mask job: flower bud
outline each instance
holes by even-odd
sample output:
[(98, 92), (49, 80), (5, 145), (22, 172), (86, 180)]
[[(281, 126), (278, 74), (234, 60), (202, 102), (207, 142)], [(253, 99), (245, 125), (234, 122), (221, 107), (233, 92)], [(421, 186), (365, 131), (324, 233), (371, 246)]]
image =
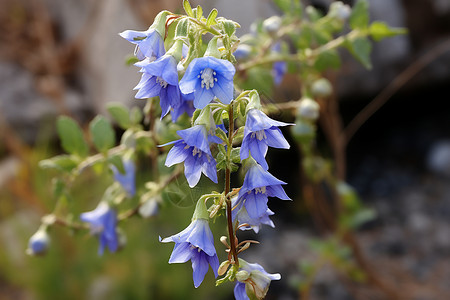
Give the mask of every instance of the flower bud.
[(274, 33), (279, 30), (279, 29), (281, 25), (281, 18), (278, 16), (273, 16), (266, 19), (263, 22), (263, 27), (265, 31), (271, 34), (272, 33)]
[(153, 197), (146, 201), (140, 206), (138, 211), (140, 215), (144, 218), (148, 218), (157, 215), (159, 210), (158, 202), (162, 201), (161, 200), (161, 196), (157, 196)]
[(351, 13), (351, 7), (339, 1), (336, 2), (333, 2), (330, 6), (329, 15), (338, 19), (339, 20), (344, 21), (348, 19)]
[(311, 91), (314, 97), (327, 97), (331, 95), (332, 91), (332, 87), (330, 82), (325, 78), (321, 78), (313, 82), (311, 89)]
[(252, 49), (251, 46), (244, 44), (240, 44), (237, 48), (235, 52), (233, 54), (238, 61), (244, 60), (248, 58), (250, 54)]
[(236, 273), (236, 279), (241, 282), (242, 282), (248, 279), (250, 275), (250, 273), (244, 270), (241, 270)]
[(303, 98), (301, 101), (297, 112), (298, 116), (299, 116), (305, 119), (313, 121), (317, 120), (319, 116), (319, 112), (320, 108), (317, 102), (312, 99), (308, 98)]
[(30, 239), (28, 243), (28, 247), (26, 251), (27, 255), (45, 255), (48, 249), (50, 241), (50, 238), (47, 232), (46, 227), (41, 227)]

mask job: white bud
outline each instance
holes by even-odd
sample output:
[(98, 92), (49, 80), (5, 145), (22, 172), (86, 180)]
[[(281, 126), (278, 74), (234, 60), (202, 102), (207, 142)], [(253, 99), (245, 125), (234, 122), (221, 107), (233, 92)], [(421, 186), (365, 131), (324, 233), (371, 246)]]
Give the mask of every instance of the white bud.
[(46, 228), (42, 227), (30, 238), (26, 252), (29, 255), (42, 255), (46, 254), (47, 251), (50, 243), (50, 238), (47, 232)]
[(317, 102), (309, 98), (303, 98), (300, 103), (299, 107), (298, 108), (298, 115), (303, 118), (309, 120), (313, 121), (317, 120), (319, 116), (319, 112), (320, 108)]
[(279, 30), (282, 21), (280, 17), (278, 16), (273, 16), (266, 19), (263, 22), (263, 27), (266, 32), (270, 33), (274, 33)]
[(160, 196), (156, 196), (156, 197), (150, 199), (144, 202), (139, 208), (139, 214), (144, 218), (148, 218), (156, 215), (157, 214), (159, 209), (158, 204)]
[(311, 87), (311, 91), (314, 97), (327, 97), (331, 95), (332, 91), (332, 87), (330, 82), (325, 78), (321, 78), (315, 81), (314, 81)]
[(339, 1), (336, 2), (333, 2), (330, 6), (329, 15), (332, 17), (334, 17), (342, 21), (344, 21), (348, 19), (351, 13), (351, 7)]

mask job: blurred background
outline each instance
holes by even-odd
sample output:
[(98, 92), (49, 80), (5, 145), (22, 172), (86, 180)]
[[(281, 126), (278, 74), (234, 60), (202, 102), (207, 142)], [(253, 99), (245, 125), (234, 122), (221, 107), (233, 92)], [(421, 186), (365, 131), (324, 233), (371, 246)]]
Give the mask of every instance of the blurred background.
[[(167, 265), (172, 246), (158, 243), (158, 236), (167, 236), (180, 231), (190, 220), (193, 202), (177, 202), (178, 209), (171, 207), (163, 208), (158, 216), (147, 220), (132, 218), (121, 225), (127, 236), (127, 246), (117, 254), (97, 255), (97, 241), (87, 233), (78, 234), (59, 227), (52, 230), (51, 249), (45, 257), (30, 257), (25, 254), (28, 240), (38, 227), (42, 216), (51, 212), (55, 204), (51, 194), (51, 176), (37, 165), (39, 161), (61, 152), (54, 124), (59, 114), (69, 115), (85, 126), (97, 113), (105, 113), (106, 102), (120, 102), (128, 106), (142, 105), (134, 96), (133, 88), (139, 80), (137, 68), (125, 64), (126, 57), (133, 53), (134, 48), (117, 34), (125, 29), (146, 30), (157, 13), (163, 9), (181, 13), (181, 0), (0, 0), (0, 165), (0, 299), (212, 299), (232, 299), (232, 286), (228, 284), (215, 288), (213, 276), (209, 272), (200, 288), (193, 289), (190, 264)], [(358, 112), (375, 99), (379, 109), (356, 130), (347, 147), (347, 180), (356, 190), (365, 204), (376, 212), (376, 218), (363, 226), (355, 233), (363, 254), (382, 278), (407, 299), (450, 299), (450, 72), (450, 0), (369, 0), (371, 20), (382, 20), (395, 27), (406, 27), (410, 33), (374, 44), (372, 56), (373, 70), (366, 70), (346, 53), (342, 52), (344, 62), (341, 69), (331, 74), (344, 124), (348, 124)], [(331, 264), (325, 262), (308, 286), (308, 297), (303, 292), (302, 286), (307, 280), (307, 263), (317, 258), (317, 252), (309, 244), (322, 234), (305, 210), (302, 196), (294, 182), (299, 175), (298, 156), (294, 147), (291, 151), (269, 151), (273, 174), (288, 183), (286, 190), (294, 202), (273, 203), (275, 229), (265, 227), (257, 237), (263, 246), (254, 246), (243, 255), (251, 262), (261, 263), (269, 273), (282, 273), (282, 281), (272, 283), (267, 299), (390, 299), (377, 291), (377, 285), (352, 283)], [(216, 6), (220, 15), (241, 23), (237, 36), (248, 33), (252, 21), (281, 13), (270, 0), (192, 1), (192, 6), (200, 4), (206, 12)], [(94, 207), (105, 186), (89, 186), (89, 174), (75, 183), (78, 202), (72, 204), (75, 213)], [(287, 76), (281, 86), (275, 88), (273, 101), (280, 102), (299, 99), (299, 94), (294, 82)], [(325, 12), (331, 0), (303, 1)], [(351, 6), (354, 1), (343, 1)]]

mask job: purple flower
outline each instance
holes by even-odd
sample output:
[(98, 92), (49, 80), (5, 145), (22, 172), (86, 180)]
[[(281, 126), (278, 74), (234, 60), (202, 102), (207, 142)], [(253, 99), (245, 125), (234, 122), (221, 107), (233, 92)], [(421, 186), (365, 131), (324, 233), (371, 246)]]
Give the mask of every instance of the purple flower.
[(184, 113), (186, 113), (191, 118), (195, 109), (193, 105), (193, 101), (194, 97), (193, 93), (186, 95), (181, 93), (181, 102), (179, 106), (173, 108), (171, 112), (172, 120), (174, 122), (176, 122), (180, 116)]
[(261, 111), (255, 108), (248, 110), (244, 131), (244, 136), (240, 151), (240, 156), (241, 160), (248, 158), (250, 153), (253, 158), (262, 166), (267, 170), (269, 166), (265, 160), (265, 156), (269, 147), (288, 149), (291, 148), (278, 127), (283, 126), (292, 125), (287, 123), (276, 121), (268, 117)]
[(124, 174), (120, 173), (116, 166), (112, 165), (111, 164), (111, 168), (114, 174), (114, 178), (122, 187), (127, 193), (130, 197), (134, 196), (136, 192), (135, 179), (135, 166), (134, 162), (130, 159), (123, 161), (123, 165), (125, 170)]
[(236, 300), (250, 300), (246, 292), (246, 287), (245, 283), (237, 281), (236, 282), (234, 289), (234, 295)]
[(141, 71), (143, 74), (140, 81), (134, 89), (139, 89), (135, 97), (139, 99), (148, 98), (158, 96), (160, 97), (160, 104), (162, 111), (161, 118), (165, 116), (169, 111), (171, 107), (178, 107), (181, 103), (181, 97), (178, 83), (177, 60), (171, 55), (164, 55), (152, 62), (149, 59), (136, 63), (136, 66), (141, 67)]
[(29, 240), (28, 244), (28, 248), (26, 251), (27, 254), (32, 255), (42, 255), (46, 254), (47, 251), (50, 243), (50, 238), (45, 227), (41, 226), (41, 228), (34, 234), (33, 234)]
[(116, 211), (109, 206), (106, 202), (100, 202), (98, 206), (93, 211), (82, 213), (79, 218), (84, 222), (90, 223), (91, 234), (98, 235), (100, 240), (100, 244), (98, 252), (100, 256), (103, 254), (105, 246), (107, 246), (110, 252), (115, 252), (118, 248), (118, 237), (116, 229), (117, 219)]
[(199, 218), (192, 221), (190, 225), (186, 229), (179, 233), (170, 237), (166, 238), (161, 241), (165, 243), (174, 241), (175, 245), (169, 260), (169, 263), (183, 263), (191, 260), (193, 271), (194, 286), (197, 288), (202, 282), (210, 266), (211, 266), (216, 278), (218, 276), (217, 272), (219, 267), (219, 262), (214, 245), (214, 241), (212, 233), (209, 227), (208, 219)]
[(252, 264), (245, 261), (239, 258), (239, 265), (240, 267), (236, 275), (237, 282), (234, 289), (234, 293), (236, 300), (245, 300), (250, 299), (249, 295), (251, 295), (251, 298), (262, 299), (266, 296), (270, 284), (272, 280), (281, 280), (281, 274), (271, 274), (265, 271), (263, 267), (256, 263)]
[(266, 211), (260, 216), (255, 218), (251, 218), (248, 213), (246, 208), (243, 204), (243, 202), (238, 203), (238, 198), (236, 197), (232, 199), (232, 207), (234, 208), (232, 212), (232, 216), (233, 220), (237, 219), (240, 225), (247, 224), (246, 226), (240, 226), (239, 229), (244, 230), (248, 230), (253, 229), (255, 233), (259, 232), (261, 225), (266, 225), (271, 226), (272, 228), (276, 227), (270, 218), (270, 216), (274, 214), (268, 207)]
[(135, 54), (139, 60), (143, 60), (146, 57), (152, 60), (154, 60), (160, 57), (165, 54), (164, 41), (160, 34), (153, 28), (150, 28), (146, 31), (139, 31), (127, 30), (120, 33), (119, 35), (130, 42), (137, 45), (136, 46)]
[(202, 109), (216, 97), (223, 103), (229, 104), (233, 98), (233, 79), (235, 72), (235, 68), (229, 61), (215, 58), (216, 57), (206, 56), (208, 57), (195, 58), (189, 65), (183, 77), (180, 82), (180, 88), (183, 93), (188, 94), (194, 92), (194, 108)]
[[(272, 74), (274, 81), (275, 85), (280, 85), (287, 71), (287, 63), (284, 61), (278, 61), (274, 63), (273, 64), (272, 70)], [(281, 43), (277, 43), (272, 47), (272, 51), (279, 53), (281, 50)]]
[(213, 182), (217, 183), (217, 172), (215, 159), (212, 157), (209, 145), (209, 141), (206, 128), (204, 125), (196, 125), (192, 127), (184, 130), (177, 131), (177, 133), (182, 139), (166, 144), (164, 145), (173, 144), (175, 145), (169, 152), (166, 159), (165, 165), (169, 167), (175, 164), (183, 162), (185, 168), (184, 172), (190, 187), (194, 187), (198, 182), (202, 173), (209, 177)]
[[(268, 197), (276, 197), (283, 200), (290, 200), (281, 185), (286, 184), (286, 183), (276, 178), (258, 164), (254, 163), (248, 170), (244, 179), (243, 185), (239, 191), (238, 197), (233, 206), (236, 212), (232, 215), (234, 219), (240, 212), (238, 219), (240, 218), (251, 226), (258, 226), (262, 224), (274, 225), (269, 219), (269, 215), (273, 214), (268, 208), (267, 204), (268, 200)], [(241, 211), (244, 205), (246, 211)]]

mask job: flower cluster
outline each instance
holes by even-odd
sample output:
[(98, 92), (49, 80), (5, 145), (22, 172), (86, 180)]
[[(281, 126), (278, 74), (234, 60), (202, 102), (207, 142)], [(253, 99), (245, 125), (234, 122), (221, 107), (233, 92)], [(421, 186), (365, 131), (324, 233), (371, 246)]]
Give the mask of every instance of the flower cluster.
[[(183, 162), (186, 180), (191, 188), (198, 184), (202, 173), (215, 183), (218, 183), (218, 171), (221, 167), (233, 171), (231, 155), (233, 151), (233, 138), (238, 130), (234, 126), (233, 112), (235, 103), (246, 106), (242, 142), (238, 159), (247, 171), (242, 186), (234, 197), (228, 196), (231, 186), (226, 186), (223, 195), (212, 199), (226, 199), (227, 214), (231, 213), (233, 228), (252, 229), (257, 233), (263, 224), (275, 227), (269, 216), (275, 214), (268, 208), (268, 197), (274, 197), (284, 200), (289, 200), (282, 186), (286, 184), (269, 173), (266, 155), (269, 147), (288, 149), (289, 145), (279, 128), (290, 124), (271, 119), (263, 111), (256, 91), (244, 92), (236, 98), (233, 79), (236, 71), (234, 65), (224, 58), (217, 44), (217, 36), (211, 40), (205, 53), (196, 57), (191, 56), (195, 45), (187, 44), (184, 37), (186, 22), (178, 21), (174, 41), (166, 44), (162, 37), (166, 35), (162, 25), (166, 20), (167, 13), (163, 12), (155, 19), (155, 23), (146, 31), (124, 31), (120, 35), (137, 46), (135, 52), (142, 77), (136, 88), (136, 98), (149, 98), (160, 96), (161, 119), (170, 112), (174, 123), (184, 111), (192, 117), (194, 109), (198, 110), (191, 127), (176, 131), (180, 139), (161, 145), (161, 147), (173, 145), (166, 157), (165, 165), (169, 167)], [(160, 240), (165, 243), (174, 241), (175, 245), (168, 263), (183, 263), (190, 260), (192, 264), (194, 284), (195, 288), (201, 284), (210, 266), (217, 278), (219, 267), (219, 263), (212, 232), (209, 226), (209, 219), (215, 216), (214, 209), (221, 209), (216, 204), (208, 209), (206, 203), (208, 197), (198, 200), (191, 224), (181, 232)], [(270, 280), (279, 279), (279, 275), (269, 275), (258, 264), (249, 264), (237, 258), (236, 244), (233, 249), (229, 249), (229, 263), (240, 265), (235, 274), (238, 281), (235, 290), (236, 299), (248, 299), (248, 295), (253, 295), (260, 299), (265, 296)], [(276, 82), (280, 81), (285, 71), (285, 65), (274, 65)], [(117, 180), (125, 187), (125, 177), (115, 171)], [(228, 131), (224, 127), (223, 114), (228, 118)], [(230, 238), (234, 240), (234, 233), (229, 232)], [(272, 50), (279, 51), (279, 44)], [(164, 46), (170, 46), (166, 52)], [(218, 159), (223, 164), (220, 168)]]

